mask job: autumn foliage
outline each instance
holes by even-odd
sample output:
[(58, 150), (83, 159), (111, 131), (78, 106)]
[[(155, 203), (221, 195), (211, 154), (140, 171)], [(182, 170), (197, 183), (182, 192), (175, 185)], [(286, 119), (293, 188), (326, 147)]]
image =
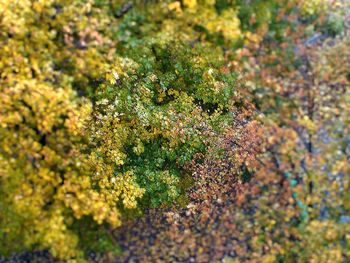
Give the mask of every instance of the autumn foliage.
[(58, 0), (0, 0), (0, 255), (9, 258), (11, 254), (39, 250), (49, 250), (51, 260), (95, 260), (97, 255), (105, 262), (208, 262), (219, 260), (230, 262), (344, 262), (350, 259), (349, 134), (350, 130), (349, 43), (346, 12), (350, 9), (341, 1), (311, 0), (184, 0), (180, 1)]

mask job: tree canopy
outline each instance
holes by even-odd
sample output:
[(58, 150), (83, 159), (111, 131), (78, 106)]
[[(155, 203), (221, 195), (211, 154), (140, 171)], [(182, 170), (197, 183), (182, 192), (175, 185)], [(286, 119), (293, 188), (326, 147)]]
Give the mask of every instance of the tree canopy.
[(88, 259), (90, 252), (99, 253), (107, 261), (190, 261), (206, 262), (216, 260), (277, 262), (344, 262), (350, 258), (349, 142), (350, 122), (349, 68), (350, 58), (346, 14), (348, 8), (343, 1), (309, 0), (198, 0), (134, 1), (108, 0), (0, 0), (0, 257), (25, 251), (48, 250), (54, 259), (82, 261)]

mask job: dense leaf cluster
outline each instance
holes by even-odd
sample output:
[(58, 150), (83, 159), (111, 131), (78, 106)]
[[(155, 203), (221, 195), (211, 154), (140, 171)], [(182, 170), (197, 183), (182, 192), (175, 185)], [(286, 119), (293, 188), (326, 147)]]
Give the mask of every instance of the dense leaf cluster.
[(293, 260), (323, 262), (335, 261), (340, 262), (349, 258), (349, 244), (348, 225), (341, 224), (349, 213), (349, 137), (349, 71), (348, 39), (337, 39), (332, 47), (314, 45), (313, 40), (303, 41), (307, 37), (319, 34), (324, 38), (341, 32), (345, 26), (340, 6), (341, 2), (289, 0), (185, 0), (181, 1), (57, 0), (0, 0), (0, 254), (47, 248), (53, 256), (62, 259), (83, 259), (89, 251), (119, 253), (119, 245), (125, 250), (116, 260), (210, 261), (218, 259), (268, 262)]

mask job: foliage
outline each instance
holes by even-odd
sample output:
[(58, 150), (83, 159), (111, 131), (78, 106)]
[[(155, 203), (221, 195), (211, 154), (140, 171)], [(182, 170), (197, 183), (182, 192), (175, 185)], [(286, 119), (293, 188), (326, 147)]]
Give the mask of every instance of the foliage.
[[(292, 119), (282, 111), (265, 114), (256, 114), (255, 106), (247, 102), (241, 103), (241, 111), (231, 108), (239, 125), (225, 131), (215, 146), (223, 150), (223, 155), (217, 157), (217, 148), (212, 148), (204, 162), (196, 165), (195, 182), (189, 193), (189, 203), (186, 207), (173, 210), (151, 211), (138, 221), (133, 221), (117, 230), (115, 235), (122, 240), (125, 251), (118, 259), (122, 261), (151, 261), (159, 259), (165, 261), (192, 261), (204, 262), (218, 260), (226, 262), (343, 262), (349, 260), (349, 224), (347, 220), (349, 214), (348, 153), (348, 110), (343, 106), (348, 104), (348, 61), (346, 48), (349, 42), (348, 38), (330, 47), (322, 46), (308, 50), (307, 54), (312, 66), (311, 78), (300, 83), (303, 89), (314, 89), (315, 108), (311, 117)], [(292, 114), (308, 115), (307, 108), (302, 105), (305, 101), (305, 94), (301, 93), (292, 100), (301, 104)], [(336, 61), (342, 61), (342, 67), (331, 65)], [(289, 79), (285, 76), (283, 84), (288, 85)]]
[(233, 93), (234, 74), (224, 74), (220, 72), (220, 51), (216, 57), (217, 63), (210, 63), (213, 55), (207, 57), (198, 55), (207, 50), (198, 46), (198, 50), (187, 50), (184, 44), (171, 42), (163, 44), (157, 44), (151, 43), (150, 46), (138, 47), (141, 53), (131, 54), (136, 58), (121, 58), (115, 63), (115, 67), (107, 77), (109, 81), (98, 88), (94, 117), (91, 124), (91, 139), (96, 149), (94, 153), (98, 162), (106, 163), (95, 165), (102, 168), (101, 175), (108, 162), (117, 176), (121, 173), (130, 172), (134, 175), (139, 185), (145, 189), (147, 198), (143, 201), (152, 206), (157, 206), (174, 200), (179, 194), (178, 184), (180, 179), (181, 167), (191, 160), (194, 154), (205, 149), (214, 133), (220, 131), (219, 122), (223, 128), (228, 120), (227, 112), (228, 102)]
[(80, 260), (90, 251), (120, 253), (118, 243), (125, 251), (117, 260), (170, 261), (196, 261), (204, 262), (221, 259), (245, 261), (291, 261), (340, 262), (349, 259), (349, 225), (340, 223), (349, 215), (349, 109), (348, 39), (335, 39), (333, 45), (316, 47), (314, 40), (303, 39), (316, 34), (336, 35), (344, 31), (345, 23), (337, 1), (261, 0), (215, 0), (151, 1), (132, 2), (99, 0), (26, 0), (18, 1), (0, 0), (0, 180), (0, 253), (5, 255), (22, 250), (48, 249), (55, 258)]
[[(233, 90), (234, 75), (220, 72), (223, 62), (221, 51), (210, 53), (200, 46), (193, 51), (177, 40), (167, 43), (160, 39), (153, 42), (146, 39), (137, 46), (139, 52), (127, 52), (121, 47), (120, 56), (116, 52), (117, 41), (107, 27), (117, 24), (117, 16), (110, 12), (110, 6), (92, 1), (69, 3), (65, 1), (2, 1), (1, 40), (1, 99), (1, 208), (2, 253), (34, 248), (49, 249), (53, 255), (62, 258), (73, 258), (82, 256), (79, 226), (86, 216), (98, 224), (107, 223), (112, 227), (120, 226), (123, 210), (136, 208), (138, 200), (144, 195), (143, 206), (155, 206), (168, 203), (177, 198), (182, 190), (178, 186), (182, 167), (196, 152), (205, 150), (212, 128), (227, 117), (222, 118)], [(200, 52), (208, 52), (208, 57), (199, 56)]]
[(89, 100), (78, 96), (78, 94), (90, 94), (93, 90), (93, 81), (101, 76), (109, 66), (109, 54), (114, 44), (97, 31), (102, 27), (106, 33), (106, 25), (112, 22), (98, 17), (109, 18), (107, 9), (92, 9), (91, 1), (77, 2), (70, 4), (65, 1), (1, 1), (1, 61), (0, 102), (2, 106), (0, 112), (1, 127), (0, 132), (1, 148), (0, 152), (1, 168), (0, 172), (1, 184), (1, 252), (6, 254), (15, 251), (34, 248), (50, 249), (53, 255), (63, 258), (73, 258), (83, 254), (77, 249), (79, 241), (75, 230), (71, 228), (72, 223), (83, 216), (90, 216), (99, 224), (105, 221), (116, 227), (120, 224), (120, 212), (117, 206), (121, 200), (126, 208), (135, 208), (136, 200), (144, 191), (135, 184), (132, 177), (127, 173), (122, 179), (112, 180), (108, 171), (104, 171), (104, 182), (95, 176), (89, 153), (85, 127), (92, 110), (92, 105)]

